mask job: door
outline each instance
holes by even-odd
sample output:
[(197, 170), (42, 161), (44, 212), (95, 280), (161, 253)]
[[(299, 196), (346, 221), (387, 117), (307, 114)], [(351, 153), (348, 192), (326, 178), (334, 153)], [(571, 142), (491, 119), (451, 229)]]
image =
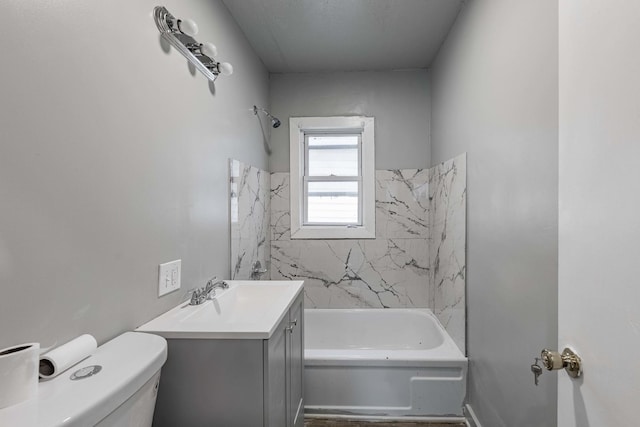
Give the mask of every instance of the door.
[(640, 400), (640, 77), (640, 2), (627, 0), (560, 0), (560, 38), (559, 61), (560, 65), (559, 254), (559, 347), (571, 346), (583, 359), (583, 377), (573, 380), (563, 371), (558, 371), (558, 427), (597, 427), (637, 425), (637, 407)]

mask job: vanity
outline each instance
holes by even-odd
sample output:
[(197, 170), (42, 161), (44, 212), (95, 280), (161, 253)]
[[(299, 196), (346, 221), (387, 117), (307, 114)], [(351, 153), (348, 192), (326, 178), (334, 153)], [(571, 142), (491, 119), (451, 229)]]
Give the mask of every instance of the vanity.
[(205, 426), (244, 427), (302, 427), (304, 422), (303, 384), (304, 348), (303, 281), (227, 281), (229, 288), (216, 290), (216, 295), (199, 305), (190, 305), (187, 301), (136, 329), (163, 336), (168, 341), (168, 359), (162, 370), (153, 425), (157, 427), (198, 427)]

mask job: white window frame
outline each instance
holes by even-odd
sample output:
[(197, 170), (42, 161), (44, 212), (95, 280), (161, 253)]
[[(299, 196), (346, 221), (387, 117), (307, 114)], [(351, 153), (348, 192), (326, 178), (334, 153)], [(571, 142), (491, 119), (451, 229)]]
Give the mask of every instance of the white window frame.
[[(291, 239), (370, 239), (375, 238), (375, 173), (374, 136), (374, 117), (347, 117), (337, 116), (335, 117), (291, 117), (289, 121), (290, 129), (290, 199), (291, 221)], [(305, 145), (305, 135), (323, 132), (341, 134), (359, 134), (361, 139), (360, 147), (361, 153), (360, 159), (361, 181), (359, 194), (361, 197), (360, 210), (361, 225), (304, 225), (304, 187), (306, 154)]]

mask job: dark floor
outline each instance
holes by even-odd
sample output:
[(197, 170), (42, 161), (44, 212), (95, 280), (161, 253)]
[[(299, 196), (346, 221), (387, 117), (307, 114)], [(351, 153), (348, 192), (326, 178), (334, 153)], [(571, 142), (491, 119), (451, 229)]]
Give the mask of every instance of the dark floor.
[(343, 420), (330, 419), (306, 419), (304, 425), (306, 427), (466, 427), (465, 423), (453, 423), (431, 422), (417, 422), (387, 421), (389, 422), (381, 421)]

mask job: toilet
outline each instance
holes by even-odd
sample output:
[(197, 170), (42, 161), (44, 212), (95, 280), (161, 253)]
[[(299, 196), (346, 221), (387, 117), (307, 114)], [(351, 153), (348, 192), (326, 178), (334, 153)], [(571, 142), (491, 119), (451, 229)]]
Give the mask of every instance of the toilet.
[(22, 403), (0, 410), (0, 427), (86, 427), (90, 426), (109, 427), (151, 427), (161, 369), (167, 358), (167, 344), (165, 339), (156, 335), (134, 332), (127, 332), (100, 346), (91, 356), (52, 380), (39, 382), (37, 397)]

